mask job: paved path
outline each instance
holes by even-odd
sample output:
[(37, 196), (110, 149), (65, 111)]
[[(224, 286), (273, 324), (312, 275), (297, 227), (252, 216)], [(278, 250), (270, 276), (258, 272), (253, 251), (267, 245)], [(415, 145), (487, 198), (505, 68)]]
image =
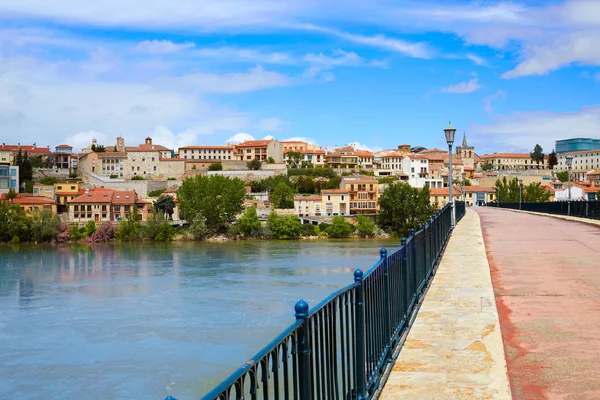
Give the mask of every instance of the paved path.
[(398, 359), (381, 395), (381, 399), (501, 399), (511, 399), (498, 317), (478, 215), (473, 210), (467, 210), (467, 214), (458, 225), (449, 243), (438, 270)]
[(479, 208), (501, 325), (512, 392), (515, 399), (600, 399), (600, 227), (548, 217), (488, 208)]

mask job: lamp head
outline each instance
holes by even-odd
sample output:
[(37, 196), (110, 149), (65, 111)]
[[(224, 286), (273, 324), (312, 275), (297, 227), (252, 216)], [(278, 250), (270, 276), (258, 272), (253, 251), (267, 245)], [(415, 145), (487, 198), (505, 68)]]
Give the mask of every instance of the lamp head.
[(452, 146), (454, 140), (456, 129), (452, 126), (450, 122), (449, 122), (448, 126), (444, 129), (446, 140), (449, 146)]
[(568, 155), (564, 158), (566, 159), (566, 164), (569, 169), (572, 165), (573, 160), (573, 156), (572, 155)]

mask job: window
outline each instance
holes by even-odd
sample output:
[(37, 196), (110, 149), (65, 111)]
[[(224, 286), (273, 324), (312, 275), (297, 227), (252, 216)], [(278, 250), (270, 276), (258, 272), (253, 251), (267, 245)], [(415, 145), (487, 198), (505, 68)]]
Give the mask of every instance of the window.
[(331, 200), (331, 196), (329, 194), (327, 197), (328, 202), (329, 201)]
[(16, 170), (17, 172), (16, 168), (12, 168), (10, 171), (10, 175), (12, 176), (16, 176)]

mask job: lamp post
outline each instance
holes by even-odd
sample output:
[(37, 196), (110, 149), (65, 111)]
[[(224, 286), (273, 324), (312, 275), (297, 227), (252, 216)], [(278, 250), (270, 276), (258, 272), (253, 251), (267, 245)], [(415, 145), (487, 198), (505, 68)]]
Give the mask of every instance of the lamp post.
[(449, 122), (448, 126), (444, 129), (445, 135), (449, 150), (449, 178), (448, 176), (449, 184), (449, 195), (451, 207), (451, 226), (454, 227), (455, 225), (454, 202), (452, 190), (453, 188), (452, 161), (452, 147), (454, 140), (456, 129), (452, 126), (450, 122)]
[(573, 160), (573, 156), (568, 154), (565, 158), (568, 171), (568, 206), (567, 215), (570, 215), (571, 191), (571, 169)]
[[(466, 202), (466, 195), (464, 189), (466, 186), (465, 182), (466, 180), (466, 174), (464, 171), (462, 174), (461, 190), (462, 194), (463, 202)], [(465, 205), (466, 207), (466, 204)]]
[(523, 179), (519, 179), (520, 192), (519, 209), (520, 211), (522, 208), (522, 195), (523, 183)]

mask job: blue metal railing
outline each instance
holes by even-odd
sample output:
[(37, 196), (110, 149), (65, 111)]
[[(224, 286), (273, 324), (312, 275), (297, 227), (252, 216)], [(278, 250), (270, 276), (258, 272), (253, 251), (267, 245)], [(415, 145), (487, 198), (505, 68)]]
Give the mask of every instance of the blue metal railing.
[(577, 217), (593, 219), (600, 219), (600, 201), (563, 201), (528, 203), (525, 202), (521, 203), (516, 202), (512, 203), (488, 203), (487, 205), (491, 207), (497, 207), (511, 209), (520, 209), (526, 211), (536, 212)]
[(307, 303), (301, 300), (295, 304), (296, 321), (281, 334), (203, 398), (204, 400), (255, 399), (369, 399), (376, 391), (397, 347), (408, 328), (412, 317), (437, 264), (451, 232), (451, 209), (448, 204), (417, 231), (412, 230), (409, 239), (402, 238), (401, 245), (392, 251), (381, 249), (380, 258), (371, 269), (364, 273), (358, 268), (354, 273), (354, 283), (333, 293), (310, 311)]

